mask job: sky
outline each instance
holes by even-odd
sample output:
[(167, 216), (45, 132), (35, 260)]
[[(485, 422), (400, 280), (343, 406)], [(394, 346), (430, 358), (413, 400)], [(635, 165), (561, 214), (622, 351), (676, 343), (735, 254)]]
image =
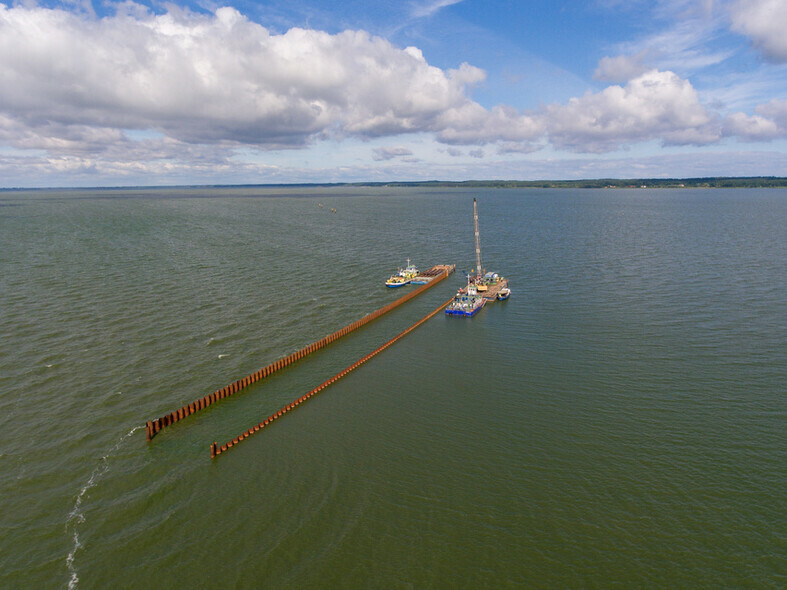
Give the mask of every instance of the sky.
[(0, 1), (0, 187), (47, 187), (364, 182), (491, 179), (676, 178), (715, 176), (787, 176), (787, 0), (342, 0), (119, 2), (106, 0)]

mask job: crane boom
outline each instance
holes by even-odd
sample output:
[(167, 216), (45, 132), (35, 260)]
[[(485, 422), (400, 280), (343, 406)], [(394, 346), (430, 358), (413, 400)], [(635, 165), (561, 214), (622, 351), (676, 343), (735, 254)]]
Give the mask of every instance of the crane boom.
[(477, 270), (476, 271), (478, 276), (481, 276), (482, 271), (481, 262), (480, 239), (479, 232), (479, 228), (477, 208), (477, 202), (475, 197), (473, 201), (474, 217), (475, 245), (476, 257)]

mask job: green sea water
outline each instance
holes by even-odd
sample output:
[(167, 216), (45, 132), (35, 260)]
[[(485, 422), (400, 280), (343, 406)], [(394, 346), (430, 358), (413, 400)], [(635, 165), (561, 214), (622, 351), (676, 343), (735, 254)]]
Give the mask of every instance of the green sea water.
[[(451, 190), (344, 188), (224, 188), (0, 192), (0, 588), (785, 588), (787, 572), (787, 190)], [(213, 461), (209, 443), (227, 441), (384, 343), (446, 300), (464, 282), (460, 272), (360, 331), (145, 441), (144, 423), (228, 384), (391, 302), (413, 287), (386, 289), (382, 282), (409, 258), (420, 268), (454, 263), (461, 272), (474, 266), (472, 198), (478, 197), (483, 265), (510, 279), (511, 300), (489, 304), (475, 318), (437, 316), (287, 416)]]

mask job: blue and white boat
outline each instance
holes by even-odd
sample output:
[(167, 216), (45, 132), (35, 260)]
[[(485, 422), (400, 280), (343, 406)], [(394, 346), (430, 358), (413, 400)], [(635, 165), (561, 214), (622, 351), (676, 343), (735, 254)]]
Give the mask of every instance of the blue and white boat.
[(475, 284), (473, 284), (468, 275), (468, 284), (466, 289), (460, 290), (446, 308), (444, 312), (448, 315), (455, 315), (471, 317), (477, 313), (486, 304), (486, 299), (478, 293)]
[(393, 288), (401, 287), (410, 283), (411, 281), (408, 279), (406, 279), (398, 274), (394, 274), (385, 283), (386, 287)]
[(409, 258), (407, 260), (407, 266), (403, 269), (399, 269), (397, 273), (391, 276), (385, 283), (387, 287), (395, 288), (403, 286), (410, 283), (412, 279), (420, 275), (418, 270), (411, 262)]

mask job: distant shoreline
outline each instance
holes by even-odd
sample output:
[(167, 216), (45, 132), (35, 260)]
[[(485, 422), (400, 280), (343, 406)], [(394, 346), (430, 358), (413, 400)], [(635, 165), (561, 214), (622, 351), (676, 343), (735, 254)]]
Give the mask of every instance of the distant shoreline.
[(511, 180), (425, 181), (359, 182), (327, 183), (288, 183), (176, 185), (66, 187), (0, 187), (0, 192), (20, 191), (71, 190), (115, 190), (148, 189), (205, 188), (296, 188), (321, 187), (395, 187), (409, 188), (432, 187), (481, 188), (573, 188), (608, 189), (623, 188), (632, 189), (655, 188), (671, 189), (690, 188), (787, 188), (787, 177), (769, 177), (712, 177), (688, 178), (592, 179), (570, 180), (537, 180), (533, 181)]

